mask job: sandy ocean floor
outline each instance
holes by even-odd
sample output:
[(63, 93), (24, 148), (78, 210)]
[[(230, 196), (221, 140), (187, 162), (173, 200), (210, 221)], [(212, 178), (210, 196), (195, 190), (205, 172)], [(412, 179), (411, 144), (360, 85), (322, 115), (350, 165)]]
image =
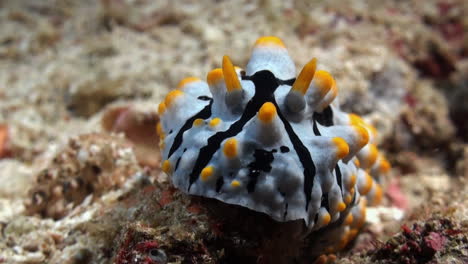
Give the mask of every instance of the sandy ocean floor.
[[(220, 67), (223, 55), (229, 55), (236, 65), (246, 65), (253, 44), (259, 36), (273, 35), (282, 38), (298, 68), (316, 56), (320, 68), (332, 73), (338, 83), (340, 105), (345, 111), (359, 114), (378, 129), (378, 146), (392, 164), (392, 170), (384, 180), (384, 201), (382, 205), (368, 209), (366, 224), (359, 237), (342, 251), (329, 256), (325, 261), (341, 263), (468, 263), (468, 53), (468, 2), (460, 0), (408, 1), (282, 1), (278, 0), (234, 1), (68, 0), (0, 0), (0, 263), (138, 263), (127, 261), (144, 244), (156, 258), (147, 263), (233, 263), (230, 254), (235, 237), (219, 229), (196, 198), (191, 198), (171, 187), (170, 180), (161, 171), (158, 138), (155, 131), (158, 102), (185, 77), (197, 76), (203, 79), (211, 69)], [(242, 252), (242, 246), (235, 254), (248, 254), (244, 263), (269, 263), (265, 252)], [(314, 263), (315, 259), (304, 256), (289, 263)]]

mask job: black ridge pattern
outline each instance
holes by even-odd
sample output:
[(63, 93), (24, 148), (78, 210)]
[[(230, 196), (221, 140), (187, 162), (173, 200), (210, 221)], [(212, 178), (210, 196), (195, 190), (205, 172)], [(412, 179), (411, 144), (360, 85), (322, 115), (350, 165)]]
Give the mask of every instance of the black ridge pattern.
[(202, 119), (206, 119), (210, 117), (211, 115), (211, 108), (213, 101), (213, 99), (209, 98), (210, 103), (204, 107), (201, 111), (187, 120), (178, 132), (174, 140), (170, 150), (168, 154), (168, 158), (170, 158), (173, 153), (181, 146), (183, 139), (183, 133), (187, 130), (191, 128), (195, 119), (201, 118)]
[[(207, 144), (199, 150), (198, 156), (192, 171), (189, 175), (189, 183), (188, 192), (193, 183), (198, 179), (203, 168), (208, 164), (212, 157), (219, 148), (223, 140), (235, 136), (241, 132), (246, 123), (254, 117), (264, 103), (269, 102), (273, 103), (277, 110), (278, 116), (282, 122), (304, 169), (304, 192), (306, 199), (305, 211), (307, 211), (311, 196), (316, 169), (310, 153), (294, 131), (291, 125), (281, 112), (274, 98), (274, 93), (280, 84), (286, 84), (290, 85), (294, 83), (295, 79), (285, 80), (278, 80), (270, 71), (264, 70), (257, 72), (251, 76), (243, 76), (243, 80), (251, 80), (255, 86), (255, 94), (247, 104), (244, 111), (239, 119), (230, 126), (227, 130), (218, 132), (209, 138)], [(169, 157), (181, 144), (183, 132), (189, 129), (196, 118), (208, 119), (211, 114), (212, 99), (209, 104), (202, 111), (187, 121), (178, 133), (169, 152)], [(223, 182), (218, 180), (216, 187), (217, 191), (219, 192)]]

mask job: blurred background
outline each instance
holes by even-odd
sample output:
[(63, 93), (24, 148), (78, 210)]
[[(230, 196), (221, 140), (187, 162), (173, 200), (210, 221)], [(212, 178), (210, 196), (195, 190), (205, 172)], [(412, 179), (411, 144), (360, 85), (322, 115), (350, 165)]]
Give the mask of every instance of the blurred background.
[[(369, 225), (354, 248), (342, 257), (353, 263), (371, 263), (372, 252), (379, 249), (379, 245), (368, 241), (381, 241), (382, 246), (393, 235), (398, 236), (402, 223), (430, 224), (437, 226), (427, 232), (439, 233), (438, 245), (428, 257), (443, 263), (468, 263), (466, 232), (468, 225), (468, 121), (468, 1), (459, 0), (323, 1), (241, 0), (223, 1), (79, 0), (0, 0), (0, 232), (0, 263), (107, 263), (115, 260), (119, 243), (127, 236), (119, 230), (135, 219), (155, 223), (146, 216), (136, 217), (129, 208), (141, 206), (128, 199), (164, 199), (162, 191), (145, 198), (138, 198), (138, 191), (168, 181), (160, 176), (160, 158), (155, 127), (158, 120), (157, 106), (164, 95), (186, 77), (195, 76), (204, 79), (209, 70), (220, 67), (222, 55), (229, 55), (235, 65), (246, 66), (254, 40), (263, 35), (276, 35), (283, 40), (298, 68), (315, 56), (318, 60), (318, 68), (330, 71), (337, 81), (340, 105), (346, 111), (358, 114), (377, 127), (379, 145), (394, 167), (386, 182), (385, 205), (368, 215)], [(113, 206), (125, 196), (128, 211), (123, 212)], [(382, 253), (381, 260), (396, 263), (403, 260)], [(89, 214), (103, 225), (91, 228)], [(64, 192), (68, 185), (72, 191), (70, 195), (57, 195)], [(114, 228), (102, 228), (114, 222)], [(446, 229), (455, 230), (453, 234), (446, 233)]]

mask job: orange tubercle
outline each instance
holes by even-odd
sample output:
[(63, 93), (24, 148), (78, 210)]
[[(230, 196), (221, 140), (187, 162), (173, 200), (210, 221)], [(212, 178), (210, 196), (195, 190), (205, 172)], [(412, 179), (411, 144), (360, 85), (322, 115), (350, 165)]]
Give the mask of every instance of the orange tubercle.
[(213, 166), (207, 166), (209, 167), (205, 167), (201, 172), (201, 175), (200, 176), (202, 181), (206, 181), (213, 175), (214, 171), (214, 170)]
[(356, 182), (357, 178), (358, 177), (354, 174), (353, 173), (350, 177), (350, 180), (348, 186), (347, 185), (348, 189), (349, 189), (353, 188)]
[(269, 123), (272, 122), (277, 113), (276, 107), (275, 107), (273, 103), (269, 102), (267, 102), (263, 104), (258, 113), (258, 117), (261, 121), (265, 123)]
[(158, 106), (158, 113), (159, 115), (163, 115), (166, 110), (166, 104), (163, 102), (161, 102)]
[(348, 214), (345, 219), (344, 223), (347, 225), (351, 225), (353, 222), (354, 218), (352, 214), (353, 213), (348, 213)]
[(348, 155), (349, 153), (349, 146), (346, 141), (342, 138), (338, 137), (334, 137), (332, 140), (335, 145), (337, 149), (336, 154), (337, 159), (341, 159)]
[(174, 102), (178, 96), (179, 97), (182, 96), (184, 93), (182, 91), (178, 90), (172, 90), (172, 91), (168, 93), (166, 97), (164, 102), (166, 107), (171, 107)]
[(181, 89), (182, 88), (188, 84), (194, 82), (202, 81), (197, 77), (187, 77), (180, 81), (177, 87), (177, 89)]
[(286, 48), (284, 44), (280, 38), (273, 36), (265, 36), (258, 39), (257, 40), (255, 44), (255, 47), (268, 46), (283, 48)]
[(346, 208), (346, 204), (343, 202), (339, 202), (336, 207), (336, 210), (339, 212), (341, 212), (345, 210)]
[(328, 225), (330, 223), (331, 219), (331, 217), (329, 213), (328, 212), (326, 213), (322, 216), (322, 222), (324, 226)]
[(333, 79), (332, 75), (328, 72), (323, 70), (317, 70), (314, 75), (313, 80), (319, 90), (321, 98), (322, 97), (323, 97), (329, 92), (332, 87), (334, 82)]
[(216, 68), (208, 73), (207, 78), (207, 82), (209, 85), (213, 85), (216, 84), (224, 79), (223, 72), (221, 68)]
[(199, 118), (195, 119), (193, 122), (193, 126), (198, 127), (202, 125), (203, 125), (204, 121), (203, 119)]
[(223, 152), (227, 158), (233, 158), (237, 156), (237, 141), (235, 138), (231, 138), (227, 140), (226, 141), (224, 145)]
[(380, 169), (379, 167), (381, 173), (386, 173), (390, 171), (391, 167), (391, 166), (387, 159), (382, 156), (381, 155), (380, 167)]
[(370, 167), (374, 164), (377, 159), (378, 155), (378, 150), (375, 144), (369, 144), (369, 154), (367, 158), (367, 163), (369, 164), (369, 168)]
[(363, 127), (359, 125), (354, 125), (354, 129), (356, 132), (358, 136), (358, 147), (361, 148), (368, 144), (369, 140), (369, 134), (367, 130)]
[(214, 128), (215, 127), (219, 125), (222, 121), (220, 118), (214, 118), (209, 122), (209, 126)]
[(162, 168), (163, 172), (167, 173), (165, 174), (170, 174), (171, 170), (172, 170), (172, 166), (169, 160), (165, 160), (162, 165)]
[(359, 190), (360, 194), (365, 195), (371, 190), (373, 182), (373, 179), (367, 172), (365, 178), (365, 182), (361, 189)]
[(381, 187), (378, 183), (376, 186), (376, 188), (372, 202), (373, 202), (373, 205), (379, 205), (382, 201), (383, 196), (383, 192)]

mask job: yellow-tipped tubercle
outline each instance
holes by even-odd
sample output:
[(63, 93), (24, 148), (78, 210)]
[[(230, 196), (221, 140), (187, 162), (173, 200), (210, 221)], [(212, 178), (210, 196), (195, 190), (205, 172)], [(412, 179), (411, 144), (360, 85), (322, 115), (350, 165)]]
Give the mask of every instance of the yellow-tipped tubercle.
[(356, 158), (354, 161), (355, 166), (359, 168), (360, 168), (361, 165), (359, 159)]
[(172, 170), (172, 166), (169, 160), (165, 160), (162, 165), (162, 168), (163, 172), (167, 173), (165, 174), (170, 174), (171, 170)]
[(223, 70), (220, 68), (216, 68), (208, 73), (207, 78), (207, 83), (210, 85), (214, 85), (223, 80), (224, 78), (223, 74)]
[(338, 137), (334, 137), (332, 140), (335, 145), (337, 149), (336, 153), (336, 157), (339, 159), (342, 159), (349, 154), (349, 146), (346, 141), (342, 138)]
[(263, 104), (258, 113), (258, 118), (264, 123), (269, 123), (273, 121), (277, 114), (277, 112), (276, 108), (273, 103), (269, 102), (267, 102)]
[(361, 228), (364, 225), (366, 217), (367, 209), (367, 200), (363, 199), (361, 199), (360, 206), (360, 216), (357, 222), (355, 223), (354, 223), (357, 228)]
[(367, 130), (368, 129), (366, 129), (360, 125), (354, 125), (353, 127), (356, 132), (356, 133), (358, 136), (358, 147), (361, 148), (365, 146), (369, 141), (369, 134)]
[(174, 102), (176, 98), (182, 96), (184, 93), (182, 91), (178, 90), (172, 90), (172, 91), (168, 93), (166, 97), (164, 102), (166, 107), (171, 107)]
[(163, 115), (166, 110), (166, 104), (163, 102), (161, 102), (158, 106), (158, 113), (159, 115)]
[(354, 219), (353, 220), (353, 216), (352, 213), (348, 213), (347, 217), (345, 219), (345, 223), (346, 225), (350, 225), (352, 224)]
[(383, 196), (383, 192), (381, 187), (378, 183), (376, 186), (376, 188), (373, 199), (373, 203), (374, 207), (375, 205), (379, 205), (382, 201)]
[(213, 128), (219, 125), (222, 121), (221, 119), (216, 117), (216, 118), (211, 119), (210, 123), (209, 121), (209, 126)]
[[(319, 103), (318, 108), (321, 111), (330, 105), (331, 103), (336, 97), (338, 93), (338, 91), (335, 80), (331, 76), (331, 86), (329, 90), (321, 102)], [(326, 83), (323, 87), (327, 87), (325, 85), (329, 85), (327, 84)]]
[(343, 202), (339, 202), (336, 206), (336, 211), (341, 212), (345, 210), (346, 208), (346, 204)]
[(331, 219), (331, 217), (329, 213), (327, 211), (322, 217), (322, 222), (324, 226), (328, 225), (330, 223)]
[(367, 172), (365, 178), (365, 183), (359, 191), (361, 195), (365, 195), (371, 190), (373, 182), (373, 179)]
[(255, 47), (270, 46), (282, 48), (286, 48), (284, 44), (280, 38), (273, 36), (266, 36), (258, 38), (255, 44)]
[(387, 159), (385, 157), (381, 156), (380, 166), (379, 168), (381, 173), (387, 173), (391, 168), (391, 166)]
[(369, 167), (373, 165), (377, 159), (378, 155), (378, 150), (375, 144), (369, 144), (369, 154), (367, 158), (367, 162), (369, 165)]
[(373, 136), (373, 137), (377, 137), (378, 133), (377, 128), (374, 126), (370, 124), (368, 124), (367, 128), (368, 126), (368, 128), (371, 132)]
[(193, 121), (193, 126), (195, 127), (199, 127), (204, 124), (204, 120), (200, 118), (198, 118)]
[(338, 94), (338, 90), (335, 79), (332, 76), (331, 79), (332, 77), (331, 81), (332, 79), (332, 84), (330, 88), (329, 92), (331, 95), (332, 100), (330, 102), (334, 100), (334, 99), (337, 95)]
[(317, 70), (319, 71), (315, 71), (315, 73), (313, 77), (314, 82), (319, 90), (320, 94), (322, 97), (326, 95), (333, 86), (334, 82), (334, 80), (332, 76), (329, 72), (322, 70)]
[(241, 89), (241, 85), (239, 80), (235, 69), (231, 61), (228, 56), (224, 56), (223, 59), (222, 66), (222, 70), (226, 86), (226, 88), (228, 92), (232, 92), (236, 90), (240, 90)]
[(377, 137), (377, 129), (372, 125), (367, 123), (359, 116), (355, 114), (351, 113), (350, 115), (349, 113), (349, 123), (352, 125), (358, 125), (362, 126), (368, 130), (369, 130), (370, 134), (369, 136), (376, 137)]
[(201, 172), (200, 176), (202, 181), (205, 181), (209, 180), (210, 177), (214, 174), (214, 170), (213, 166), (207, 166), (209, 167), (205, 167)]
[(359, 115), (351, 113), (352, 114), (348, 114), (349, 118), (349, 123), (352, 125), (365, 125), (365, 122), (364, 121)]
[(344, 200), (347, 205), (349, 205), (350, 204), (352, 200), (352, 196), (349, 194), (346, 195)]
[(231, 187), (238, 188), (236, 187), (240, 187), (241, 183), (237, 180), (233, 180), (231, 183)]
[(236, 139), (235, 138), (231, 138), (227, 140), (226, 139), (223, 150), (224, 155), (229, 158), (233, 158), (237, 156), (237, 146), (238, 144)]
[(356, 174), (352, 174), (350, 177), (349, 185), (347, 186), (349, 190), (350, 189), (353, 188), (356, 182), (357, 178)]
[(314, 76), (316, 68), (316, 61), (318, 61), (314, 58), (305, 65), (298, 76), (291, 89), (292, 90), (300, 92), (303, 95), (305, 95)]
[(156, 126), (156, 129), (157, 135), (161, 136), (160, 137), (164, 135), (164, 131), (163, 131), (161, 122), (158, 122)]
[(201, 81), (198, 77), (187, 77), (180, 81), (177, 87), (177, 89), (181, 89), (182, 88), (185, 86), (190, 83)]

